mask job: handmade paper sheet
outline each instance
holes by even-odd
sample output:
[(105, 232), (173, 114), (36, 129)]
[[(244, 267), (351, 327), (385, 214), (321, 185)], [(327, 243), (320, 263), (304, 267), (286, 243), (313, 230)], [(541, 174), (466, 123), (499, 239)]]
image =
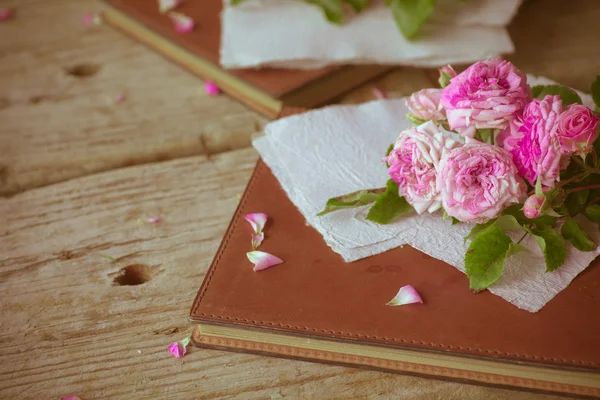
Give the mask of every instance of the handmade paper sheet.
[(296, 0), (249, 0), (237, 6), (225, 6), (222, 17), (221, 64), (227, 68), (263, 67), (318, 68), (326, 65), (371, 63), (422, 66), (436, 66), (452, 63), (465, 63), (512, 52), (514, 47), (504, 27), (519, 7), (520, 0), (472, 0), (462, 5), (454, 0), (440, 1), (431, 21), (425, 26), (418, 39), (409, 41), (400, 34), (389, 9), (382, 4), (377, 3), (340, 26), (328, 22), (317, 7)]
[[(467, 223), (452, 225), (450, 220), (443, 220), (440, 215), (417, 215), (413, 213), (387, 225), (381, 225), (365, 220), (367, 207), (343, 210), (320, 217), (315, 214), (322, 210), (328, 198), (362, 189), (384, 187), (388, 178), (385, 165), (381, 160), (390, 143), (394, 142), (399, 132), (411, 125), (405, 118), (407, 110), (403, 99), (375, 101), (356, 106), (334, 106), (279, 120), (267, 125), (264, 136), (254, 141), (254, 145), (273, 172), (290, 198), (311, 225), (321, 233), (328, 245), (348, 262), (377, 254), (407, 244), (431, 256), (444, 261), (464, 272), (464, 255), (466, 248), (463, 239), (473, 226)], [(512, 256), (507, 260), (503, 276), (488, 289), (492, 292), (526, 311), (536, 312), (569, 284), (574, 277), (586, 268), (600, 252), (581, 252), (568, 245), (565, 264), (555, 272), (546, 273), (543, 256), (534, 240), (528, 236), (523, 243), (530, 250)], [(593, 238), (598, 244), (600, 235), (590, 222), (583, 218), (579, 221), (588, 232), (594, 232)], [(531, 84), (552, 83), (547, 80), (528, 79)], [(591, 97), (580, 93), (585, 105), (591, 105)]]

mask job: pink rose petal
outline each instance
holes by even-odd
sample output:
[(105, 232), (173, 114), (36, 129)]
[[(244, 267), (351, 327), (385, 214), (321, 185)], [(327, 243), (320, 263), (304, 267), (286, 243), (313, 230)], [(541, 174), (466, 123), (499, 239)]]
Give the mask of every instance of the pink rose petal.
[(158, 0), (159, 6), (159, 12), (163, 14), (164, 14), (170, 11), (178, 6), (183, 3), (183, 0)]
[(195, 23), (193, 19), (183, 14), (175, 12), (169, 12), (168, 15), (171, 19), (174, 25), (175, 31), (179, 33), (187, 33), (192, 31), (195, 27)]
[(85, 14), (82, 20), (85, 25), (101, 25), (102, 23), (102, 17), (98, 14)]
[(151, 224), (160, 222), (163, 220), (159, 217), (153, 217), (145, 220), (145, 222)]
[(264, 239), (264, 233), (262, 232), (258, 234), (252, 234), (252, 246), (254, 250), (258, 249)]
[(416, 290), (410, 284), (405, 286), (401, 287), (399, 291), (395, 297), (385, 305), (394, 306), (398, 306), (416, 303), (423, 303), (422, 299)]
[(189, 336), (180, 341), (171, 343), (168, 348), (170, 354), (174, 356), (176, 358), (182, 358), (186, 353), (186, 348), (189, 343), (191, 339), (191, 337)]
[(12, 10), (10, 9), (0, 9), (0, 22), (9, 20), (13, 18), (14, 16), (14, 14)]
[(220, 90), (216, 84), (214, 82), (210, 81), (206, 81), (204, 84), (204, 88), (206, 93), (210, 96), (216, 96), (220, 94)]
[(120, 103), (126, 100), (127, 98), (127, 93), (123, 91), (123, 92), (120, 93), (115, 97), (114, 102), (116, 104)]
[(285, 262), (284, 261), (275, 256), (265, 252), (254, 250), (256, 251), (248, 252), (247, 255), (248, 259), (255, 265), (253, 269), (255, 271), (260, 271), (282, 263)]
[(373, 96), (377, 99), (380, 100), (385, 99), (388, 97), (386, 93), (377, 88), (373, 88), (372, 91)]
[(268, 218), (267, 214), (261, 213), (252, 213), (244, 216), (245, 220), (249, 222), (251, 225), (253, 229), (255, 234), (260, 234), (263, 230), (265, 225)]

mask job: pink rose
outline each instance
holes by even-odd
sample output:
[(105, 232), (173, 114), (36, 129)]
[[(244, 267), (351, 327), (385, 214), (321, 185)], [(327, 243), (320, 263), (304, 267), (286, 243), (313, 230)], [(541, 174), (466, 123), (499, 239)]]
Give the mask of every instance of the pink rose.
[(525, 216), (530, 219), (537, 218), (540, 214), (540, 213), (545, 201), (545, 197), (540, 194), (535, 194), (529, 197), (528, 197), (524, 204), (523, 211)]
[(436, 186), (437, 170), (441, 158), (454, 147), (458, 145), (456, 141), (443, 134), (439, 127), (434, 122), (430, 121), (417, 127), (406, 130), (400, 134), (390, 155), (383, 159), (390, 165), (388, 172), (392, 180), (398, 184), (400, 195), (405, 197), (415, 210), (420, 214), (426, 211), (434, 212), (441, 207), (441, 200)]
[(440, 162), (437, 185), (445, 209), (448, 215), (456, 218), (461, 221), (483, 223), (498, 216), (503, 209), (514, 203), (518, 203), (525, 193), (526, 187), (515, 166), (508, 152), (501, 148), (493, 145), (482, 143), (472, 139), (467, 139), (467, 145), (451, 150)]
[(449, 85), (442, 90), (441, 102), (445, 110), (451, 130), (473, 126), (479, 129), (497, 128), (502, 129), (507, 127), (508, 122), (518, 117), (531, 98), (531, 91), (526, 81), (526, 76), (511, 63), (500, 58), (495, 58), (473, 64), (463, 72), (452, 79)]
[(593, 143), (596, 139), (598, 134), (597, 130), (599, 117), (592, 112), (589, 108), (579, 104), (571, 104), (561, 113), (558, 119), (558, 135), (562, 153), (565, 154), (572, 153), (585, 154), (589, 152)]
[(562, 102), (559, 96), (547, 96), (542, 100), (534, 99), (526, 108), (523, 114), (518, 131), (506, 139), (503, 147), (512, 153), (513, 160), (521, 176), (525, 178), (531, 185), (535, 185), (539, 176), (543, 186), (553, 187), (558, 180), (561, 167), (561, 152), (559, 138), (557, 133), (559, 116), (562, 111)]
[(432, 120), (445, 120), (446, 118), (443, 108), (440, 102), (441, 89), (424, 89), (414, 93), (406, 100), (406, 104), (413, 115), (418, 118), (425, 121)]

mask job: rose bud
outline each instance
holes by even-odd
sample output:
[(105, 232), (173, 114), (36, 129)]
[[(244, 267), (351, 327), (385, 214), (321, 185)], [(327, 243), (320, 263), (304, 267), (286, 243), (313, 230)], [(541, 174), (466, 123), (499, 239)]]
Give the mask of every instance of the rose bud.
[(528, 197), (524, 204), (523, 212), (526, 217), (531, 219), (536, 218), (539, 216), (545, 201), (545, 197), (540, 194), (535, 194), (529, 197)]
[(576, 153), (583, 155), (590, 151), (593, 143), (596, 139), (598, 134), (597, 128), (599, 119), (590, 109), (582, 105), (576, 104), (572, 104), (565, 108), (558, 118), (558, 136), (563, 154)]

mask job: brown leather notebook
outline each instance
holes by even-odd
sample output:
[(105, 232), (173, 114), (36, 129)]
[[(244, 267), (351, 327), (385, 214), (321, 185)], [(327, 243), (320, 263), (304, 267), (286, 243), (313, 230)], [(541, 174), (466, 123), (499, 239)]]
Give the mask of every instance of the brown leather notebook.
[(145, 44), (204, 79), (212, 80), (225, 92), (259, 112), (271, 118), (276, 118), (284, 106), (311, 108), (329, 101), (354, 87), (390, 70), (391, 66), (354, 66), (332, 67), (315, 70), (266, 69), (223, 70), (219, 65), (220, 28), (220, 14), (222, 7), (222, 0), (187, 1), (175, 10), (194, 18), (196, 25), (194, 31), (184, 34), (179, 34), (174, 31), (170, 18), (160, 13), (156, 1), (146, 0), (105, 0), (107, 7), (103, 13), (105, 21)]
[[(199, 346), (371, 368), (486, 384), (592, 397), (600, 396), (600, 265), (596, 262), (574, 280), (571, 285), (537, 313), (527, 312), (486, 291), (478, 294), (471, 294), (466, 276), (453, 267), (409, 247), (400, 248), (347, 264), (326, 245), (320, 234), (305, 223), (305, 219), (291, 202), (267, 166), (260, 160), (191, 309), (190, 318), (196, 325), (192, 340)], [(245, 255), (251, 248), (251, 228), (242, 216), (254, 212), (264, 212), (269, 216), (265, 240), (259, 249), (280, 257), (285, 263), (256, 273)], [(413, 285), (422, 296), (424, 303), (398, 307), (385, 306), (405, 284)]]

